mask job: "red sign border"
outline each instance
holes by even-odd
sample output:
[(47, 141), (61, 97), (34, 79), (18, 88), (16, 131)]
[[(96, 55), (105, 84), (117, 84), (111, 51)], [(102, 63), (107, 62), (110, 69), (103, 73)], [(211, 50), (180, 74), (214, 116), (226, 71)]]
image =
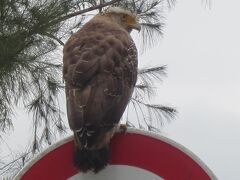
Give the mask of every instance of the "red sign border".
[[(209, 177), (211, 179), (217, 179), (213, 172), (208, 168), (206, 164), (201, 161), (196, 155), (186, 148), (180, 144), (166, 137), (161, 134), (157, 134), (152, 132), (145, 131), (137, 129), (128, 128), (127, 132), (125, 133), (133, 135), (135, 134), (138, 135), (143, 135), (143, 137), (153, 138), (153, 139), (162, 141), (163, 142), (177, 149), (188, 156), (202, 168), (206, 173)], [(51, 152), (62, 146), (64, 144), (70, 143), (73, 139), (73, 136), (70, 136), (56, 143), (48, 148), (44, 151), (38, 155), (23, 168), (14, 179), (18, 180), (19, 179), (30, 169), (31, 169), (32, 166), (46, 155)], [(115, 158), (116, 159), (113, 158), (110, 163), (111, 164), (115, 164), (115, 161), (119, 161)], [(130, 162), (130, 164), (125, 163), (127, 164), (125, 165), (131, 165), (132, 162)], [(151, 170), (150, 171), (152, 172), (156, 174), (158, 174), (157, 173)], [(138, 166), (136, 165), (136, 167), (140, 167)], [(113, 145), (114, 147), (114, 142)]]

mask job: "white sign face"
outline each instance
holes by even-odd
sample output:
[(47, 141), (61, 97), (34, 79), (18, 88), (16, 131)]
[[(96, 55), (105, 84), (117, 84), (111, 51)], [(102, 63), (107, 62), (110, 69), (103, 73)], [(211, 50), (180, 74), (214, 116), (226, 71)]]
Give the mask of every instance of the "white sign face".
[(156, 175), (149, 171), (139, 168), (131, 166), (121, 165), (108, 165), (106, 168), (99, 172), (100, 173), (95, 174), (92, 172), (85, 173), (81, 173), (81, 172), (67, 179), (70, 180), (114, 180), (158, 180), (162, 180), (164, 179)]

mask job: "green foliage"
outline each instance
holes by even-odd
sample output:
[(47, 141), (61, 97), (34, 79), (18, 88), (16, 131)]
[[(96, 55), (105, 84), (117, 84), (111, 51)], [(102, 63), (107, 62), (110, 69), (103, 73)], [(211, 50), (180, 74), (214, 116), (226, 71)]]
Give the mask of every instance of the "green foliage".
[[(20, 101), (28, 110), (34, 114), (33, 123), (36, 130), (43, 120), (43, 132), (45, 135), (45, 140), (49, 142), (50, 135), (47, 130), (50, 127), (57, 128), (61, 132), (64, 126), (61, 119), (57, 96), (62, 87), (61, 72), (61, 59), (55, 59), (51, 53), (56, 51), (59, 44), (56, 40), (58, 35), (64, 23), (60, 22), (51, 23), (52, 21), (69, 12), (73, 4), (60, 1), (39, 1), (17, 0), (0, 0), (0, 20), (1, 24), (0, 29), (0, 107), (0, 131), (5, 131), (12, 126), (12, 120), (14, 113), (14, 106), (18, 106)], [(37, 138), (37, 134), (34, 135), (34, 142)]]
[[(137, 127), (142, 129), (146, 129), (150, 131), (160, 131), (160, 127), (163, 126), (165, 121), (169, 121), (171, 120), (176, 116), (177, 112), (174, 108), (158, 104), (154, 104), (150, 103), (151, 99), (155, 94), (156, 87), (155, 89), (154, 85), (156, 84), (156, 81), (161, 82), (163, 76), (166, 76), (166, 66), (161, 66), (157, 67), (140, 69), (138, 73), (138, 81), (135, 87), (135, 90), (132, 97), (127, 109), (126, 116), (126, 121), (129, 126), (132, 126)], [(135, 118), (133, 119), (137, 119), (137, 125), (133, 123), (129, 120), (129, 119), (128, 115), (131, 108), (131, 112), (135, 112)]]

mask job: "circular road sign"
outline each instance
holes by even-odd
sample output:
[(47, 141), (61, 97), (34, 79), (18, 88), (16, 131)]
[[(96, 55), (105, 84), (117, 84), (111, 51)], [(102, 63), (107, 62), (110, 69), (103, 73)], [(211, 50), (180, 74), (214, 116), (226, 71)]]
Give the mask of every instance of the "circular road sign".
[(132, 129), (128, 129), (126, 133), (117, 133), (112, 139), (110, 147), (111, 152), (109, 164), (105, 169), (96, 174), (91, 172), (85, 173), (80, 173), (82, 172), (73, 166), (73, 138), (72, 136), (61, 141), (52, 146), (40, 154), (27, 165), (23, 169), (15, 178), (16, 180), (20, 179), (25, 180), (101, 180), (160, 180), (164, 179), (171, 180), (204, 180), (217, 179), (210, 169), (195, 155), (190, 151), (181, 145), (168, 138), (161, 135), (140, 130)]

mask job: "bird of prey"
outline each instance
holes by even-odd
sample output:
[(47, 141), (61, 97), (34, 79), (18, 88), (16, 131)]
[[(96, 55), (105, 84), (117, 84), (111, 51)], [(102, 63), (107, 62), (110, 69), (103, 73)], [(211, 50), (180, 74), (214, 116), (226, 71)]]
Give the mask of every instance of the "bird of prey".
[(121, 117), (132, 95), (137, 77), (137, 49), (129, 33), (134, 29), (140, 30), (140, 25), (138, 21), (137, 15), (121, 8), (115, 7), (100, 13), (95, 16), (79, 30), (69, 38), (64, 47), (63, 66), (63, 76), (66, 83), (65, 89), (66, 95), (67, 112), (69, 125), (74, 134), (74, 152), (73, 159), (75, 166), (84, 172), (90, 170), (96, 173), (107, 165), (109, 158), (109, 146), (110, 140), (117, 128)]

